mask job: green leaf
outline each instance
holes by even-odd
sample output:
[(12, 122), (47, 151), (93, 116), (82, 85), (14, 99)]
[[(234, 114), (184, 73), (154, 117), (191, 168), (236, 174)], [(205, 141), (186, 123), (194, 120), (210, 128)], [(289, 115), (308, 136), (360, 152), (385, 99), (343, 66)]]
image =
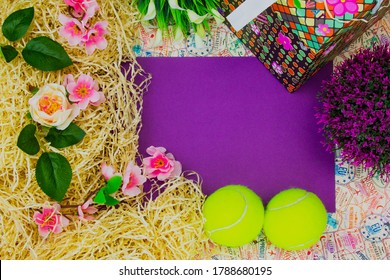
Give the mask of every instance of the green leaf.
[(146, 15), (148, 9), (149, 3), (152, 0), (138, 0), (137, 6), (139, 11), (142, 15)]
[(105, 204), (106, 200), (104, 192), (105, 187), (101, 189), (100, 189), (98, 193), (96, 195), (93, 201), (96, 203), (103, 204)]
[(112, 176), (107, 182), (106, 189), (105, 193), (107, 194), (111, 194), (115, 193), (119, 189), (122, 184), (122, 177), (120, 176)]
[(5, 20), (2, 27), (2, 31), (4, 36), (10, 41), (16, 41), (20, 39), (25, 35), (29, 28), (34, 16), (34, 7), (29, 7), (31, 8), (22, 9), (15, 12), (8, 16)]
[(18, 53), (16, 49), (12, 46), (8, 45), (1, 47), (1, 52), (7, 63), (11, 62), (13, 59), (17, 57)]
[(29, 90), (33, 96), (34, 95), (39, 91), (39, 88), (34, 86), (29, 85), (31, 86), (29, 86)]
[(23, 49), (22, 53), (23, 57), (27, 63), (36, 68), (43, 71), (54, 71), (59, 70), (72, 65), (72, 61), (62, 46), (57, 42), (47, 37), (42, 36), (33, 39), (27, 43), (26, 47)]
[(63, 156), (57, 153), (49, 152), (44, 152), (38, 160), (36, 168), (36, 177), (38, 184), (44, 193), (46, 194), (51, 198), (57, 201), (61, 201), (64, 197), (67, 191), (71, 181), (72, 177), (72, 170), (70, 165), (67, 159)]
[(296, 8), (301, 9), (302, 7), (300, 1), (301, 0), (295, 0), (293, 1)]
[(18, 137), (17, 144), (17, 145), (21, 150), (30, 155), (34, 155), (38, 153), (40, 149), (40, 147), (37, 138), (35, 137), (36, 127), (36, 126), (32, 124), (29, 124), (23, 128)]
[(64, 130), (59, 130), (54, 127), (50, 128), (49, 132), (45, 138), (51, 145), (52, 146), (56, 148), (63, 148), (74, 145), (78, 143), (83, 139), (86, 134), (80, 127), (73, 123), (69, 123), (71, 124)]
[(105, 198), (106, 200), (105, 205), (110, 206), (114, 206), (120, 203), (118, 200), (108, 195), (106, 195)]

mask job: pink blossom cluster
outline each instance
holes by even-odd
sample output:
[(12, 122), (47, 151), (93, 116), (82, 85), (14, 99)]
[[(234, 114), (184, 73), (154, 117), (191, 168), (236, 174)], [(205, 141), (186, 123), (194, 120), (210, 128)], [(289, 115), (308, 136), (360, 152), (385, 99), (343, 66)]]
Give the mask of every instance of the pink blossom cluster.
[[(114, 176), (118, 176), (122, 177), (122, 193), (127, 196), (134, 197), (142, 193), (142, 188), (147, 179), (154, 178), (158, 180), (163, 181), (179, 176), (183, 170), (180, 162), (175, 160), (174, 156), (170, 153), (166, 153), (166, 149), (162, 147), (156, 147), (152, 146), (147, 149), (147, 152), (150, 156), (143, 159), (143, 169), (132, 162), (128, 163), (123, 176), (121, 173), (116, 172), (115, 168), (105, 163), (102, 164), (101, 170), (105, 180), (107, 181)], [(51, 207), (49, 203), (45, 203), (41, 212), (36, 211), (33, 218), (38, 227), (38, 231), (41, 236), (45, 237), (51, 233), (59, 233), (63, 231), (63, 228), (69, 225), (69, 219), (60, 213), (61, 206), (56, 203)], [(94, 203), (91, 197), (84, 204), (73, 206), (77, 208), (77, 218), (83, 222), (91, 221), (96, 219), (94, 215), (98, 210), (96, 207), (90, 206)]]
[[(127, 165), (123, 178), (122, 190), (123, 194), (131, 197), (136, 196), (142, 192), (140, 187), (146, 182), (147, 178), (157, 178), (157, 180), (164, 181), (179, 176), (183, 170), (180, 162), (175, 160), (174, 156), (170, 153), (166, 153), (166, 149), (163, 147), (157, 147), (151, 146), (146, 151), (150, 156), (143, 159), (143, 169), (131, 162)], [(108, 181), (111, 177), (121, 175), (120, 173), (117, 173), (113, 167), (103, 163), (102, 168), (103, 177)]]
[(102, 50), (107, 47), (107, 41), (104, 36), (107, 32), (108, 22), (104, 20), (91, 24), (90, 21), (98, 10), (100, 8), (96, 0), (63, 0), (69, 7), (71, 18), (61, 13), (59, 16), (59, 20), (62, 26), (59, 30), (59, 34), (69, 41), (67, 42), (72, 46), (78, 45), (85, 46), (87, 54), (90, 55), (97, 49)]

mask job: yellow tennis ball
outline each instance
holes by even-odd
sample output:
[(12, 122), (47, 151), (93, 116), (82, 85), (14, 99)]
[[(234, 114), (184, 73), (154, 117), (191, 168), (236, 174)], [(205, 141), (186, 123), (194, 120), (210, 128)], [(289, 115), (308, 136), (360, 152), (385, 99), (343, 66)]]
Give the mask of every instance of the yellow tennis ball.
[(286, 250), (299, 250), (308, 248), (319, 241), (326, 227), (327, 221), (327, 212), (321, 200), (313, 193), (302, 189), (292, 188), (281, 192), (274, 196), (268, 203), (265, 211), (264, 226), (264, 232), (270, 242), (279, 247)]
[(204, 227), (205, 231), (209, 234), (211, 240), (218, 244), (231, 247), (236, 247), (241, 246), (255, 240), (261, 231), (263, 225), (264, 215), (264, 208), (261, 198), (253, 191), (246, 187), (238, 185), (229, 185), (219, 189), (210, 195), (206, 200), (203, 206), (203, 214), (206, 220)]

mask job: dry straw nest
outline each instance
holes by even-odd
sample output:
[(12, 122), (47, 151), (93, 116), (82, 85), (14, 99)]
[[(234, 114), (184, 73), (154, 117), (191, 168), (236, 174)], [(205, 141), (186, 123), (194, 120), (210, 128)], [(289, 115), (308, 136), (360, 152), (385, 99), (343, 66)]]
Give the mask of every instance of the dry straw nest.
[[(201, 210), (204, 197), (199, 185), (182, 177), (167, 182), (161, 195), (156, 199), (141, 203), (149, 194), (130, 199), (122, 197), (123, 202), (118, 207), (100, 211), (96, 221), (85, 224), (75, 218), (61, 234), (51, 234), (44, 240), (38, 235), (37, 226), (32, 219), (34, 211), (40, 210), (43, 204), (48, 198), (39, 188), (35, 179), (35, 168), (38, 156), (28, 156), (16, 147), (16, 142), (21, 128), (31, 121), (26, 117), (30, 95), (29, 86), (40, 87), (47, 83), (62, 83), (64, 76), (69, 73), (77, 76), (81, 73), (89, 73), (99, 84), (107, 99), (105, 103), (97, 108), (91, 106), (75, 119), (76, 123), (88, 133), (82, 143), (59, 151), (45, 144), (45, 150), (60, 152), (69, 160), (73, 170), (72, 184), (62, 204), (81, 204), (89, 193), (102, 186), (104, 182), (99, 169), (103, 161), (115, 166), (117, 170), (123, 171), (126, 164), (137, 156), (138, 134), (141, 122), (142, 94), (150, 79), (145, 78), (143, 84), (135, 85), (135, 76), (143, 74), (134, 59), (131, 51), (136, 35), (138, 15), (131, 2), (123, 0), (98, 1), (100, 9), (97, 19), (109, 21), (108, 49), (87, 56), (83, 47), (70, 47), (66, 41), (58, 35), (59, 23), (58, 18), (59, 12), (66, 13), (67, 7), (62, 0), (50, 0), (20, 1), (6, 0), (0, 2), (0, 17), (1, 23), (11, 13), (19, 9), (35, 6), (35, 18), (28, 34), (13, 46), (21, 47), (31, 38), (44, 35), (61, 42), (75, 64), (58, 72), (43, 72), (28, 66), (20, 56), (9, 64), (1, 60), (0, 99), (1, 128), (0, 185), (0, 259), (184, 259), (203, 258), (198, 254), (200, 248), (208, 248), (208, 241), (202, 229), (203, 221)], [(131, 65), (129, 73), (121, 73), (121, 63), (128, 61)], [(6, 43), (6, 39), (1, 35), (0, 43)]]

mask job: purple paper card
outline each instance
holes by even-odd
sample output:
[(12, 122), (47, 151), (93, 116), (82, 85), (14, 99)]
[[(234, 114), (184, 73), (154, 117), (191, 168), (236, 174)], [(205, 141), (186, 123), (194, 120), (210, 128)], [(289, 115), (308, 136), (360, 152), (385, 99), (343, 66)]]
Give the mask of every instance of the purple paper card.
[(335, 178), (334, 155), (326, 151), (320, 142), (322, 138), (315, 117), (315, 107), (319, 105), (316, 98), (322, 80), (329, 78), (333, 67), (329, 64), (296, 93), (290, 94), (254, 57), (240, 58), (141, 58), (137, 59), (145, 71), (152, 74), (152, 82), (144, 97), (142, 117), (142, 127), (139, 140), (139, 151), (146, 156), (146, 148), (152, 145), (165, 147), (182, 163), (183, 169), (197, 172), (202, 178), (202, 189), (206, 195), (223, 186), (229, 184), (242, 184), (252, 189), (267, 203), (272, 196), (289, 187), (302, 187), (317, 194), (323, 200), (328, 212), (335, 212)]

